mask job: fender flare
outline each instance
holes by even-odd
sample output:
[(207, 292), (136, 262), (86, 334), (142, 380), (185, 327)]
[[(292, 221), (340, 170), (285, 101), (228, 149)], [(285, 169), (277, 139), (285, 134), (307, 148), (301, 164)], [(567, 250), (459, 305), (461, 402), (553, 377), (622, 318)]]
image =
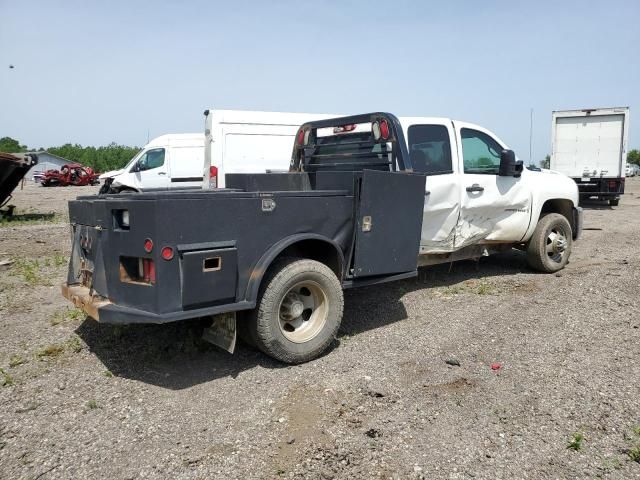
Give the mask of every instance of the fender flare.
[[(316, 240), (321, 241), (333, 247), (338, 257), (339, 267), (341, 273), (343, 270), (345, 259), (341, 248), (334, 240), (318, 234), (306, 233), (292, 235), (281, 240), (267, 250), (252, 268), (245, 291), (244, 299), (255, 304), (257, 301), (258, 294), (264, 275), (267, 271), (275, 259), (287, 248), (302, 241), (309, 240)], [(342, 277), (338, 279), (342, 282)]]

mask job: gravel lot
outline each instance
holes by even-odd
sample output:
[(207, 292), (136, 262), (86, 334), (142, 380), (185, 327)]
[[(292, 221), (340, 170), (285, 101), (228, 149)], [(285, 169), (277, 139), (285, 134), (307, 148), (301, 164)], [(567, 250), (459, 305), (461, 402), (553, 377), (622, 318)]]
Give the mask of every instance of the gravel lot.
[(0, 260), (11, 258), (15, 263), (0, 267), (0, 430), (0, 477), (4, 479), (271, 478), (337, 479), (348, 478), (510, 479), (515, 478), (640, 478), (640, 178), (631, 178), (619, 208), (596, 203), (586, 205), (584, 238), (575, 245), (570, 265), (558, 275), (542, 275), (528, 270), (521, 252), (424, 269), (417, 279), (347, 292), (343, 326), (334, 347), (326, 356), (302, 366), (286, 367), (243, 345), (233, 357), (199, 341), (198, 324), (122, 327), (99, 325), (70, 307), (59, 293), (70, 245), (65, 216), (66, 200), (98, 187), (45, 189), (31, 184), (13, 197), (24, 222), (0, 225)]

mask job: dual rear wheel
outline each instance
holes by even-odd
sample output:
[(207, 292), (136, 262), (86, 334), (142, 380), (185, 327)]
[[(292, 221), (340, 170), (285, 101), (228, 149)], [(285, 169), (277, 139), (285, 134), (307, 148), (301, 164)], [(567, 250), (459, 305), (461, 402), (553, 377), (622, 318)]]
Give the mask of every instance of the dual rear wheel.
[(240, 325), (242, 338), (268, 355), (286, 363), (295, 364), (306, 362), (318, 357), (328, 348), (335, 338), (342, 319), (344, 302), (341, 284), (336, 275), (329, 267), (315, 260), (295, 258), (283, 258), (273, 265), (263, 283), (257, 306)]

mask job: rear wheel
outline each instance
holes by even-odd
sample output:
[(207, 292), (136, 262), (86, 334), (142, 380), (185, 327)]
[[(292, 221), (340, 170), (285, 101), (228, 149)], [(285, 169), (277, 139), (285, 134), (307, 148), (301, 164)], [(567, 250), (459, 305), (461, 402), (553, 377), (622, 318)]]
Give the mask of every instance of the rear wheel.
[(565, 267), (571, 254), (572, 244), (572, 232), (571, 227), (568, 221), (563, 215), (552, 213), (543, 217), (539, 220), (535, 230), (527, 246), (527, 260), (530, 266), (534, 269), (543, 272), (550, 273), (558, 271)]
[(257, 308), (250, 314), (247, 325), (250, 341), (266, 354), (283, 362), (293, 364), (301, 363), (314, 359), (323, 353), (334, 340), (342, 319), (343, 309), (343, 293), (339, 280), (331, 269), (322, 263), (308, 259), (288, 258), (277, 262), (265, 279)]
[(609, 205), (612, 206), (618, 206), (619, 204), (620, 199), (618, 198), (611, 198), (613, 199), (609, 199)]

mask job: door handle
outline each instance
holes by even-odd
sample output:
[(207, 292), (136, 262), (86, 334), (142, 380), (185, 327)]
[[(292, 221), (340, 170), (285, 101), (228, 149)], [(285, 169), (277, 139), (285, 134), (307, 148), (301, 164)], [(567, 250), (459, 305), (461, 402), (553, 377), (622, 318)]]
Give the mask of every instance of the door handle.
[(156, 174), (161, 175), (166, 175), (166, 172), (159, 172)]
[(467, 192), (480, 192), (484, 191), (484, 187), (480, 186), (480, 185), (476, 183), (471, 186), (467, 186), (466, 189)]

